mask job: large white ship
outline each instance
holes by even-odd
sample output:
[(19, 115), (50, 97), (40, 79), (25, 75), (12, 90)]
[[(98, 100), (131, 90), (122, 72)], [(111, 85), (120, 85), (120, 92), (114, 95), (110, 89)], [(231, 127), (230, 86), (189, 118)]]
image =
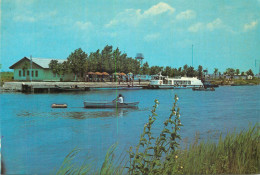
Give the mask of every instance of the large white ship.
[(155, 75), (151, 77), (149, 88), (162, 89), (171, 89), (186, 88), (203, 87), (203, 83), (196, 77), (185, 77), (171, 78), (167, 76), (162, 76), (160, 72), (158, 75)]

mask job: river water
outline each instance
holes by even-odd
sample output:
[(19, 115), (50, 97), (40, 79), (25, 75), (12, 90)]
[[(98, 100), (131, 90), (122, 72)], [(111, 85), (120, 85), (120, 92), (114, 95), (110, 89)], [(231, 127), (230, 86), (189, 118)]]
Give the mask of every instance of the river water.
[[(2, 156), (8, 174), (53, 174), (60, 166), (66, 155), (75, 148), (80, 148), (81, 152), (78, 156), (78, 160), (86, 160), (97, 167), (101, 164), (109, 147), (116, 142), (118, 143), (116, 153), (119, 155), (129, 149), (129, 147), (137, 144), (144, 125), (148, 120), (155, 99), (158, 99), (160, 103), (157, 109), (158, 118), (156, 122), (153, 126), (153, 133), (158, 134), (161, 130), (163, 121), (170, 115), (170, 110), (173, 103), (175, 93), (179, 96), (178, 106), (180, 107), (181, 117), (181, 121), (184, 126), (181, 129), (181, 136), (187, 140), (192, 141), (196, 132), (200, 132), (200, 139), (210, 138), (217, 140), (219, 132), (224, 132), (249, 128), (249, 122), (253, 125), (259, 121), (260, 113), (260, 86), (243, 86), (233, 87), (228, 86), (216, 88), (214, 92), (196, 91), (190, 89), (176, 90), (130, 90), (126, 91), (106, 90), (100, 90), (77, 93), (39, 94), (5, 93), (0, 93), (1, 107), (1, 148)], [(83, 100), (105, 101), (109, 101), (114, 99), (118, 93), (122, 93), (125, 97), (125, 101), (140, 101), (139, 109), (87, 109), (83, 108)], [(51, 103), (68, 103), (68, 109), (55, 109), (51, 108)]]

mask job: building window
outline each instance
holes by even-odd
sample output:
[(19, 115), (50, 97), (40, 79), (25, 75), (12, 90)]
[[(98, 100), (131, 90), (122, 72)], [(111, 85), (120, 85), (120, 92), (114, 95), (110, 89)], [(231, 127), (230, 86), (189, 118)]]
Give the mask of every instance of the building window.
[(21, 77), (21, 70), (19, 70), (19, 77)]
[(35, 76), (38, 77), (38, 71), (36, 69)]
[(56, 75), (57, 74), (53, 73), (53, 77), (56, 77)]
[(25, 76), (25, 70), (23, 70), (23, 76)]
[(27, 76), (29, 76), (29, 71), (27, 71)]
[(34, 72), (32, 71), (31, 70), (32, 78), (34, 76)]

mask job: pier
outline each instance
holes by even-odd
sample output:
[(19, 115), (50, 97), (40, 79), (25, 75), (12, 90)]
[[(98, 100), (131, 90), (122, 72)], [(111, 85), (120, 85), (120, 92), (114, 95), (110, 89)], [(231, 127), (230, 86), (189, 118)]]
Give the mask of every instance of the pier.
[(51, 93), (60, 92), (60, 88), (72, 89), (72, 90), (77, 88), (82, 91), (85, 91), (93, 89), (106, 88), (112, 88), (110, 89), (119, 88), (128, 88), (126, 87), (133, 88), (146, 88), (150, 82), (146, 81), (145, 82), (141, 82), (139, 85), (139, 82), (135, 82), (130, 84), (125, 82), (120, 82), (120, 84), (117, 82), (5, 82), (2, 88), (0, 89), (3, 91), (10, 91), (28, 93)]

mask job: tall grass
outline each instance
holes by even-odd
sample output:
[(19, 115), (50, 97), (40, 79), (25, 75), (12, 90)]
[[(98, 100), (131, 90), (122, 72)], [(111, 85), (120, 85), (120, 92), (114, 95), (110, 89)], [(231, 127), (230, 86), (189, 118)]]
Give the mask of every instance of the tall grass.
[(157, 138), (154, 138), (152, 132), (152, 126), (156, 121), (157, 116), (156, 111), (159, 102), (155, 99), (155, 105), (153, 106), (152, 115), (149, 116), (148, 123), (145, 124), (144, 129), (137, 146), (133, 147), (132, 146), (128, 152), (129, 160), (124, 159), (126, 154), (122, 154), (119, 158), (114, 158), (114, 152), (116, 148), (116, 144), (112, 145), (107, 152), (105, 159), (101, 167), (93, 170), (92, 165), (88, 163), (84, 163), (81, 165), (77, 165), (72, 161), (79, 152), (78, 150), (73, 150), (65, 159), (61, 167), (57, 172), (58, 175), (65, 174), (97, 174), (101, 175), (142, 174), (245, 174), (260, 173), (260, 142), (259, 144), (260, 137), (259, 122), (252, 127), (250, 125), (248, 130), (244, 130), (239, 132), (229, 132), (223, 139), (221, 133), (218, 142), (214, 142), (211, 140), (203, 141), (199, 142), (197, 136), (195, 136), (195, 141), (182, 150), (178, 146), (178, 142), (181, 138), (179, 134), (181, 125), (180, 118), (180, 110), (177, 105), (178, 97), (175, 95), (175, 100), (169, 117), (164, 122), (164, 126), (161, 132)]
[(188, 149), (184, 150), (178, 150), (176, 154), (178, 154), (177, 164), (182, 166), (180, 173), (187, 174), (243, 174), (260, 173), (260, 144), (259, 142), (260, 138), (259, 127), (257, 123), (254, 127), (249, 127), (249, 129), (245, 131), (245, 130), (238, 133), (234, 132), (232, 133), (228, 133), (224, 139), (220, 136), (218, 143), (208, 140), (207, 142), (203, 141), (199, 143), (191, 144)]
[(90, 163), (85, 160), (80, 166), (79, 163), (75, 161), (77, 159), (77, 155), (80, 153), (80, 149), (75, 149), (67, 155), (62, 164), (60, 168), (57, 170), (56, 175), (63, 175), (67, 174), (74, 175), (85, 175), (89, 174), (93, 175), (119, 175), (123, 174), (124, 169), (125, 165), (124, 162), (124, 157), (122, 156), (116, 161), (114, 157), (114, 152), (117, 146), (117, 144), (113, 144), (108, 150), (105, 156), (105, 158), (101, 168), (94, 168), (94, 163)]

